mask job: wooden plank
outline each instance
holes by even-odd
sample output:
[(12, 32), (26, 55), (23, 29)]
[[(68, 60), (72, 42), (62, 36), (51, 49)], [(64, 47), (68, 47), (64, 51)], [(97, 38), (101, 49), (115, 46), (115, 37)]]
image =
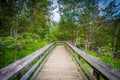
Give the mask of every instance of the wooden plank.
[(100, 80), (100, 76), (99, 73), (95, 70), (93, 70), (93, 75), (97, 78), (95, 79)]
[(78, 58), (77, 59), (75, 55), (73, 55), (76, 60), (78, 63), (82, 68), (91, 80), (97, 80), (90, 72), (82, 63)]
[(76, 65), (77, 68), (79, 72), (84, 78), (86, 80), (88, 80), (84, 73), (82, 71), (79, 64), (78, 63), (72, 54), (74, 52), (72, 51), (71, 50), (68, 46), (65, 46), (68, 51), (70, 52), (70, 56), (71, 56), (73, 60)]
[(110, 80), (120, 80), (120, 71), (117, 70), (109, 66), (103, 62), (95, 58), (94, 58), (91, 56), (87, 54), (81, 50), (76, 47), (72, 45), (67, 42), (64, 43), (66, 44), (81, 56), (81, 58), (82, 58), (90, 65), (101, 74), (105, 77)]
[(74, 63), (66, 50), (63, 46), (57, 46), (53, 52), (50, 56), (45, 64), (42, 69), (38, 76), (37, 76), (36, 80), (87, 80), (82, 77), (84, 76), (81, 76), (77, 70)]
[(50, 44), (36, 51), (24, 58), (15, 62), (0, 70), (0, 80), (7, 80), (11, 78), (15, 75), (19, 73), (23, 68), (32, 63), (33, 59), (34, 60), (41, 55), (45, 53), (44, 52), (48, 49), (53, 45), (55, 44), (53, 43), (51, 44)]
[(32, 73), (39, 65), (45, 57), (47, 55), (43, 55), (40, 59), (29, 71), (23, 76), (22, 77), (20, 80), (26, 80)]
[[(34, 80), (37, 75), (38, 72), (40, 71), (41, 68), (39, 69), (38, 66), (41, 66), (42, 67), (45, 62), (46, 61), (42, 62), (46, 57), (47, 56), (47, 59), (54, 47), (54, 46), (51, 47), (45, 53), (43, 56), (41, 56), (41, 58), (39, 58), (39, 61), (24, 76), (22, 76), (22, 78), (20, 80), (25, 80), (28, 79), (33, 72), (33, 71), (35, 71), (36, 68), (38, 68), (37, 71), (35, 72), (32, 77), (31, 80)], [(48, 55), (49, 54), (49, 55)], [(42, 63), (41, 62), (42, 62)], [(40, 63), (41, 63), (41, 64)]]
[(78, 67), (82, 67), (82, 68), (87, 75), (91, 80), (98, 80), (91, 74), (93, 73), (89, 73), (91, 72), (84, 66), (80, 60), (80, 56), (76, 57), (78, 56), (75, 56), (75, 52), (71, 51), (71, 50), (68, 46), (69, 51), (70, 51), (73, 58), (77, 64), (78, 65), (80, 66)]
[[(35, 79), (40, 71), (41, 71), (41, 70), (51, 53), (52, 51), (50, 50), (48, 51), (49, 54), (48, 55), (46, 55), (47, 57), (44, 60), (41, 65), (38, 68), (36, 71), (33, 75), (30, 80), (35, 80)], [(52, 49), (52, 48), (51, 48)], [(50, 51), (50, 52), (49, 52)]]

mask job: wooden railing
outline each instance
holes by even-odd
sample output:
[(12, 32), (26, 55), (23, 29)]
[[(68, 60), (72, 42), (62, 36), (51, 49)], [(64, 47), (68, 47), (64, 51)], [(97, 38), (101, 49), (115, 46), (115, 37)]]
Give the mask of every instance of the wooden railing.
[(55, 45), (55, 43), (51, 43), (53, 44), (50, 44), (36, 51), (24, 58), (15, 62), (0, 70), (0, 80), (5, 80), (12, 79), (25, 80), (27, 79), (34, 80), (36, 76), (39, 72), (47, 59), (50, 53), (53, 49)]
[[(13, 79), (24, 80), (28, 79), (30, 80), (34, 80), (39, 72), (42, 68), (47, 59), (55, 46), (56, 43), (59, 45), (63, 43), (63, 42), (59, 41), (61, 42), (58, 41), (58, 42), (50, 44), (38, 50), (24, 58), (15, 62), (0, 70), (0, 80), (8, 80)], [(81, 50), (67, 42), (64, 42), (65, 47), (67, 48), (74, 60), (77, 64), (78, 70), (79, 68), (80, 73), (84, 73), (82, 75), (86, 77), (86, 80), (88, 79), (91, 80), (120, 80), (120, 71), (117, 70), (111, 67), (106, 64), (95, 58), (94, 58)], [(89, 68), (88, 70), (88, 64), (89, 66), (92, 70), (91, 72)], [(87, 68), (86, 66), (87, 63)]]
[[(117, 70), (109, 66), (103, 62), (95, 58), (94, 58), (81, 50), (78, 48), (72, 45), (67, 42), (64, 42), (65, 47), (69, 50), (67, 51), (71, 51), (70, 52), (75, 61), (79, 67), (78, 68), (81, 72), (81, 69), (83, 73), (84, 71), (85, 77), (86, 75), (88, 79), (93, 80), (120, 80), (120, 71)], [(92, 70), (91, 71), (89, 70), (88, 69), (88, 64)], [(86, 66), (87, 63), (87, 68)]]

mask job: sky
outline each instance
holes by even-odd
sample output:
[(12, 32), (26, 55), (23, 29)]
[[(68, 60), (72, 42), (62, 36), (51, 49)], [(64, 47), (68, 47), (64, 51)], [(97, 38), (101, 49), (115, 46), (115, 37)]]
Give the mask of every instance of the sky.
[[(59, 9), (58, 7), (57, 0), (54, 0), (53, 4), (54, 3), (53, 7), (54, 6), (57, 6), (56, 9), (55, 8), (52, 12), (53, 16), (52, 14), (51, 19), (52, 20), (56, 22), (59, 22), (60, 20), (60, 14), (58, 13)], [(112, 0), (98, 0), (99, 9), (103, 8), (103, 9), (109, 5), (110, 1), (114, 1)], [(115, 0), (116, 4), (120, 4), (120, 0)], [(105, 13), (101, 11), (100, 10), (100, 15), (104, 15)], [(116, 14), (120, 14), (120, 10), (119, 12)]]
[(54, 5), (52, 5), (57, 7), (50, 13), (54, 14), (51, 16), (51, 20), (56, 21), (54, 22), (59, 22), (60, 20), (59, 8), (58, 7), (57, 0), (53, 0), (54, 2), (53, 1)]
[(115, 1), (116, 4), (120, 4), (120, 0), (98, 0), (98, 4), (100, 8), (104, 8), (108, 6), (111, 1)]
[(58, 6), (53, 12), (53, 14), (51, 18), (53, 21), (58, 22), (59, 22), (60, 18), (60, 14), (58, 13), (59, 9)]
[(112, 7), (112, 11), (117, 12), (113, 14), (114, 15), (110, 17), (113, 18), (114, 18), (119, 16), (120, 14), (120, 0), (98, 0), (98, 4), (100, 12), (99, 15), (101, 15), (101, 16), (105, 14), (105, 12), (104, 12), (100, 9), (105, 9), (109, 4), (111, 1), (115, 1), (115, 4), (117, 5), (119, 6), (117, 6), (113, 8)]

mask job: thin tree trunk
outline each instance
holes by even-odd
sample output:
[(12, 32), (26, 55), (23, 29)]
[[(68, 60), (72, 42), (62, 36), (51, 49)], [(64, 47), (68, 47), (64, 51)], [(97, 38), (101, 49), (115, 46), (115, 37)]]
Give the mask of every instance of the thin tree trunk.
[(13, 33), (12, 26), (10, 30), (12, 30), (10, 32), (10, 36), (13, 36)]
[(90, 34), (88, 34), (88, 37), (87, 37), (85, 49), (88, 50), (89, 50), (90, 40)]
[(18, 30), (14, 29), (14, 39), (15, 45), (14, 58), (16, 62), (17, 59), (17, 31)]
[(75, 46), (77, 46), (78, 41), (78, 37), (79, 31), (75, 31), (77, 32), (76, 37)]
[(118, 50), (116, 49), (117, 39), (118, 33), (120, 26), (120, 24), (119, 24), (116, 29), (115, 32), (115, 34), (113, 46), (113, 51), (114, 51)]
[(71, 30), (71, 41), (74, 46), (74, 30), (75, 29)]
[(36, 15), (37, 13), (37, 6), (38, 0), (36, 0), (34, 7), (34, 11), (33, 14)]
[(92, 36), (92, 31), (93, 33), (92, 27), (90, 27), (89, 32), (87, 37), (85, 49), (88, 50), (89, 50), (90, 45)]

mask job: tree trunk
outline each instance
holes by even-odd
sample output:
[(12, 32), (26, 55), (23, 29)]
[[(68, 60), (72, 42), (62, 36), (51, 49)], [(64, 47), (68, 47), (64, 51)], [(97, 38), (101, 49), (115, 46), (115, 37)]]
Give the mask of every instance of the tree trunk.
[(14, 29), (14, 39), (15, 45), (14, 58), (16, 62), (17, 59), (17, 29)]
[(117, 43), (117, 39), (118, 33), (120, 27), (119, 26), (120, 24), (119, 24), (116, 29), (115, 32), (115, 34), (113, 46), (113, 51), (116, 51), (117, 49), (117, 45), (116, 47)]
[(90, 40), (90, 34), (88, 34), (88, 37), (87, 37), (85, 49), (88, 50), (89, 50)]
[(71, 38), (70, 36), (71, 40), (71, 42), (74, 46), (74, 29), (72, 27), (71, 34)]
[(89, 50), (90, 45), (93, 32), (92, 27), (90, 25), (88, 36), (87, 37), (85, 49), (88, 50)]
[(13, 34), (12, 26), (10, 30), (12, 31), (10, 31), (10, 35), (12, 38)]

